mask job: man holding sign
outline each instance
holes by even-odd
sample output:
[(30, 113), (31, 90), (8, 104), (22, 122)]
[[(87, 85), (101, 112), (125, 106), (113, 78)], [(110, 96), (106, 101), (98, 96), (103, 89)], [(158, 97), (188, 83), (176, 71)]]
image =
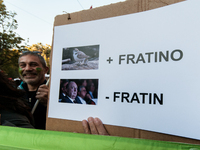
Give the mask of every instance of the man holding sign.
[(34, 52), (29, 51), (24, 53), (20, 56), (18, 61), (19, 65), (19, 72), (20, 76), (24, 83), (19, 86), (20, 88), (25, 90), (27, 94), (26, 97), (28, 101), (30, 107), (33, 108), (33, 107), (36, 102), (38, 98), (39, 102), (39, 103), (33, 115), (35, 122), (35, 128), (38, 129), (45, 129), (46, 119), (46, 110), (48, 97), (48, 93), (49, 89), (45, 84), (46, 83), (45, 76), (49, 68), (46, 65), (46, 63), (43, 57)]

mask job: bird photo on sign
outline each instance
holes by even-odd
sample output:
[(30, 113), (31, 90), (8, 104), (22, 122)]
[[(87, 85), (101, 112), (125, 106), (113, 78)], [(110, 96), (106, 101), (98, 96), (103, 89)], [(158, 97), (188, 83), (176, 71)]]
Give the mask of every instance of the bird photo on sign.
[(62, 61), (62, 70), (91, 70), (98, 69), (99, 63), (99, 45), (91, 45), (93, 46), (71, 47), (63, 48)]

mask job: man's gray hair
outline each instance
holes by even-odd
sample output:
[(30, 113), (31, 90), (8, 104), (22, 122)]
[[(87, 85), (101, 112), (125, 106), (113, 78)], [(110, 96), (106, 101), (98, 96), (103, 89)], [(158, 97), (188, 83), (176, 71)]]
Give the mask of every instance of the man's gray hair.
[(24, 52), (19, 56), (18, 63), (19, 65), (19, 62), (20, 58), (24, 56), (29, 55), (37, 56), (39, 59), (43, 67), (46, 68), (47, 67), (45, 59), (40, 55), (38, 53), (40, 52), (30, 51), (26, 51)]

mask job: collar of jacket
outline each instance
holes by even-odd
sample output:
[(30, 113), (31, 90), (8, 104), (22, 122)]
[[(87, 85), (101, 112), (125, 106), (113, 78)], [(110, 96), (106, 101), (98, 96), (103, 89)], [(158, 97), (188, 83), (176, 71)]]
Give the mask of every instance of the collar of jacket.
[[(18, 87), (18, 89), (24, 89), (25, 91), (29, 91), (28, 88), (27, 83), (26, 83), (22, 81), (22, 82)], [(46, 78), (43, 83), (40, 85), (45, 84), (46, 84), (47, 80), (46, 82)]]

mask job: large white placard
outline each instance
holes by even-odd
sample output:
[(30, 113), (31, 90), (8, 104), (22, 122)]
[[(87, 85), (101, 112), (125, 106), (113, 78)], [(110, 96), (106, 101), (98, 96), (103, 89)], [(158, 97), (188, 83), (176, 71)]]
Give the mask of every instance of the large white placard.
[[(75, 120), (80, 121), (89, 117), (99, 117), (105, 124), (129, 127), (148, 130), (197, 139), (200, 139), (200, 119), (199, 115), (200, 99), (200, 33), (200, 0), (190, 0), (148, 11), (116, 17), (55, 27), (54, 32), (54, 38), (52, 64), (51, 76), (50, 99), (48, 117)], [(92, 79), (97, 82), (98, 86), (96, 105), (90, 105), (66, 103), (59, 102), (60, 83), (62, 79), (66, 79), (78, 81), (78, 79)], [(74, 57), (68, 58), (70, 63), (67, 65), (77, 65), (78, 71), (72, 68), (67, 70), (63, 69), (64, 65), (63, 61), (64, 55), (68, 55), (73, 56), (72, 53), (76, 48), (80, 51), (90, 49), (94, 52), (96, 63), (94, 68), (86, 69), (94, 60), (88, 58), (88, 62), (78, 64)]]

